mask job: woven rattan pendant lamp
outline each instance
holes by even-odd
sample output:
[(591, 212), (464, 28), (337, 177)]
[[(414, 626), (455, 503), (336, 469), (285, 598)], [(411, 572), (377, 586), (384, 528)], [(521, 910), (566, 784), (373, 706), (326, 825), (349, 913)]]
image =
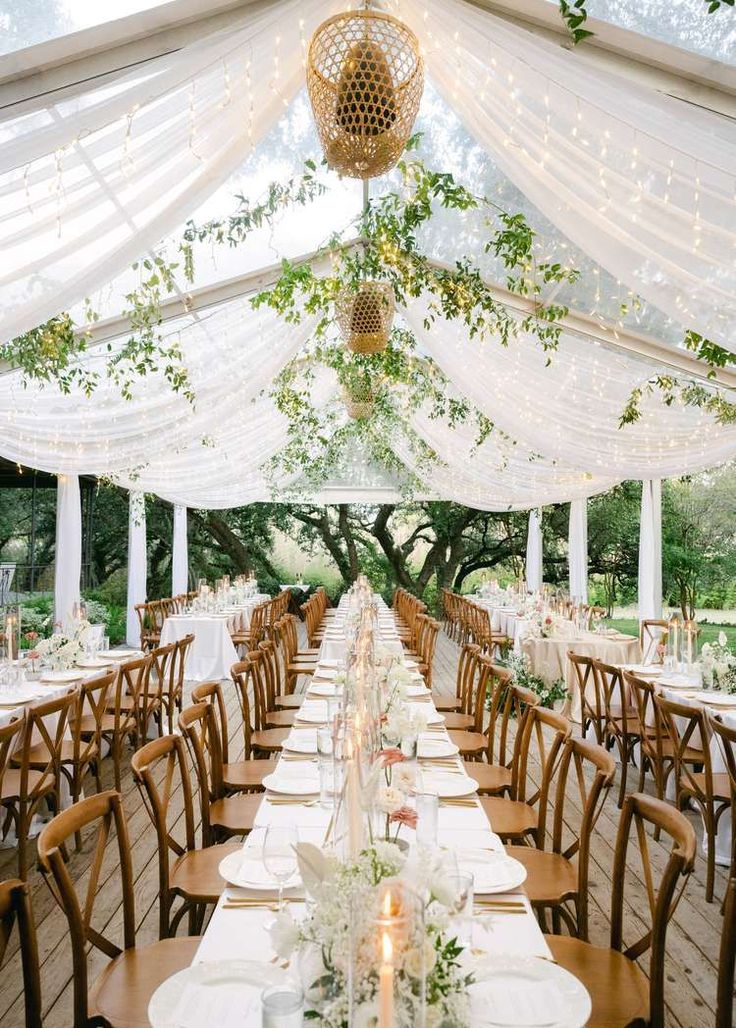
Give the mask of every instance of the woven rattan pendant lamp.
[(385, 173), (396, 164), (411, 133), (423, 90), (423, 64), (416, 36), (406, 25), (388, 14), (366, 8), (333, 16), (318, 27), (310, 43), (307, 62), (307, 86), (325, 157), (330, 167), (348, 177), (367, 179)]
[(339, 293), (335, 301), (335, 316), (341, 334), (348, 348), (354, 352), (364, 354), (373, 354), (381, 352), (386, 348), (393, 323), (395, 307), (393, 289), (389, 283), (367, 279), (356, 287), (344, 287)]

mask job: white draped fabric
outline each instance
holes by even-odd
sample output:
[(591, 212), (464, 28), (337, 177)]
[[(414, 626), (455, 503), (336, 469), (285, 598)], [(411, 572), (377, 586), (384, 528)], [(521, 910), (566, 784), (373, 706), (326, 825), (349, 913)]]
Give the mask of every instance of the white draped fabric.
[(141, 64), (111, 83), (80, 88), (47, 107), (0, 122), (0, 218), (3, 264), (0, 274), (0, 340), (10, 339), (68, 308), (110, 281), (178, 225), (238, 167), (278, 119), (303, 82), (303, 48), (315, 26), (334, 9), (326, 0), (265, 0), (241, 28), (224, 30), (173, 53)]
[(173, 508), (172, 572), (172, 596), (177, 596), (186, 593), (189, 587), (188, 582), (188, 547), (187, 524), (187, 507), (177, 504)]
[(515, 184), (563, 233), (617, 278), (680, 323), (736, 351), (736, 203), (736, 126), (707, 112), (606, 73), (574, 54), (462, 0), (398, 0), (397, 7), (424, 44), (429, 74), (471, 132)]
[(81, 500), (79, 481), (77, 475), (59, 475), (57, 483), (55, 555), (54, 620), (64, 631), (71, 627), (74, 605), (80, 601), (80, 587), (82, 548), (82, 533)]
[(588, 543), (587, 502), (584, 498), (571, 501), (569, 516), (568, 556), (569, 564), (569, 590), (571, 597), (584, 604), (588, 603)]
[(657, 619), (661, 617), (662, 609), (662, 530), (661, 481), (656, 479), (642, 481), (642, 493), (638, 577), (638, 609), (640, 619)]
[(526, 587), (529, 592), (536, 592), (542, 588), (543, 580), (543, 546), (542, 523), (542, 513), (541, 509), (534, 508), (529, 510), (526, 553)]
[(139, 648), (141, 640), (139, 620), (134, 606), (147, 601), (147, 569), (145, 495), (138, 491), (131, 491), (129, 497), (127, 592), (126, 643), (132, 647)]

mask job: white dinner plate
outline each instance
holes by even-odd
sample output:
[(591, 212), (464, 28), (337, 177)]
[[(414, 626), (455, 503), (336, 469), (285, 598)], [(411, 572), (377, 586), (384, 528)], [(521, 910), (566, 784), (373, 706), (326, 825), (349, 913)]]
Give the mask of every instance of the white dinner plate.
[(318, 683), (310, 685), (308, 692), (309, 697), (334, 697), (338, 695), (338, 688), (341, 695), (343, 687), (339, 687), (334, 684), (318, 682)]
[(448, 739), (437, 737), (433, 734), (420, 734), (418, 741), (418, 758), (435, 758), (455, 756), (459, 753), (459, 748)]
[(736, 695), (714, 692), (704, 692), (701, 694), (694, 694), (693, 698), (697, 698), (701, 702), (710, 706), (725, 707), (732, 707), (736, 706)]
[(111, 664), (111, 660), (99, 659), (91, 659), (87, 660), (83, 660), (77, 661), (76, 666), (81, 669), (98, 669), (109, 668)]
[(527, 870), (522, 863), (503, 852), (494, 853), (486, 849), (456, 850), (459, 871), (472, 873), (474, 877), (474, 895), (484, 895), (498, 893), (507, 893), (519, 888), (527, 878)]
[(435, 710), (429, 712), (426, 723), (427, 725), (431, 725), (444, 724), (445, 720), (445, 716), (439, 712)]
[(310, 702), (308, 707), (306, 702), (297, 710), (297, 721), (302, 723), (315, 724), (324, 724), (328, 716), (328, 707), (325, 701), (315, 700), (314, 705)]
[[(309, 775), (297, 776), (297, 774), (287, 775), (274, 772), (264, 777), (262, 783), (265, 788), (274, 793), (304, 796), (319, 794), (319, 781), (315, 774)], [(310, 768), (315, 765), (307, 764)]]
[(478, 783), (468, 776), (450, 772), (444, 772), (440, 770), (429, 770), (425, 767), (422, 772), (422, 776), (424, 787), (427, 791), (436, 792), (439, 797), (444, 798), (467, 796), (477, 792)]
[(82, 676), (79, 671), (47, 671), (40, 676), (39, 681), (43, 683), (69, 683), (79, 681)]
[(242, 1015), (242, 1024), (260, 1023), (261, 997), (264, 988), (287, 981), (287, 972), (269, 963), (237, 960), (219, 960), (192, 964), (163, 981), (149, 1000), (148, 1018), (152, 1028), (193, 1028), (206, 1024), (230, 1024), (234, 1008)]
[(30, 703), (37, 699), (42, 698), (47, 694), (35, 684), (25, 684), (10, 686), (3, 690), (0, 690), (0, 706), (8, 707), (20, 704)]
[[(278, 891), (278, 883), (266, 869), (260, 854), (260, 848), (253, 847), (251, 851), (244, 849), (231, 853), (220, 862), (218, 870), (221, 877), (229, 884), (236, 887), (261, 892), (273, 892)], [(301, 887), (301, 880), (299, 875), (296, 871), (293, 876), (286, 881), (284, 885), (285, 890)]]
[(646, 677), (656, 677), (662, 674), (663, 668), (661, 665), (629, 665), (624, 669), (635, 675)]
[(112, 650), (98, 651), (98, 656), (101, 658), (107, 658), (113, 660), (128, 660), (137, 659), (143, 656), (142, 650), (135, 650), (113, 649)]
[(289, 752), (304, 754), (317, 754), (317, 739), (316, 734), (308, 731), (300, 731), (291, 734), (284, 742), (282, 748)]
[(430, 692), (425, 685), (409, 685), (406, 689), (406, 697), (417, 697), (429, 695)]
[(474, 970), (475, 983), (469, 987), (470, 1005), (470, 1021), (475, 1028), (584, 1028), (592, 1011), (591, 999), (584, 985), (566, 970), (548, 960), (538, 958), (494, 956), (478, 965)]

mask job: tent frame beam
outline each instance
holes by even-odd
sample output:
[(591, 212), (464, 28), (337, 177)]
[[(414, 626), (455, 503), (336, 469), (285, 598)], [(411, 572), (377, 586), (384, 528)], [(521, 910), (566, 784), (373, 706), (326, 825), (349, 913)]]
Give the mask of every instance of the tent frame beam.
[[(709, 369), (689, 352), (673, 348), (653, 337), (571, 309), (559, 322), (563, 330), (582, 336), (610, 350), (622, 352), (704, 383), (718, 385), (729, 390), (736, 390), (736, 373), (726, 369)], [(182, 297), (172, 297), (161, 304), (161, 321), (165, 322), (197, 313), (235, 299), (242, 298), (272, 286), (282, 274), (282, 263), (278, 263), (207, 286), (192, 290)], [(94, 346), (127, 334), (129, 324), (125, 317), (116, 317), (100, 321), (86, 329), (89, 346)], [(511, 292), (499, 284), (486, 279), (485, 283), (496, 300), (510, 310), (523, 316), (533, 313), (536, 300)], [(307, 253), (291, 260), (296, 265), (311, 263), (316, 273), (328, 273), (331, 267), (330, 254), (323, 251)], [(451, 270), (451, 265), (431, 259), (430, 264), (438, 270)], [(358, 239), (345, 244), (356, 247), (362, 245)]]
[[(41, 108), (84, 86), (89, 87), (111, 80), (135, 66), (180, 49), (220, 29), (234, 29), (248, 22), (253, 13), (267, 5), (269, 0), (178, 0), (152, 9), (58, 38), (0, 57), (0, 110), (10, 117), (30, 109)], [(736, 67), (621, 28), (604, 21), (588, 19), (594, 36), (574, 51), (576, 58), (677, 98), (729, 117), (736, 117)], [(545, 0), (466, 0), (471, 3), (570, 50), (570, 41), (556, 6)]]

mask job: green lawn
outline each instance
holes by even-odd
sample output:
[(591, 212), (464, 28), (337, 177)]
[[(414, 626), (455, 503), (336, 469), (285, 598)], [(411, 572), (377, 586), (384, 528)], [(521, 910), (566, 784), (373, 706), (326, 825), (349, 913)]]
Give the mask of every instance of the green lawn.
[[(715, 642), (720, 632), (725, 632), (729, 640), (729, 644), (732, 650), (736, 650), (736, 625), (720, 625), (708, 623), (699, 625), (701, 632), (698, 640), (699, 646), (706, 642)], [(609, 626), (627, 634), (638, 635), (639, 630), (638, 621), (634, 619), (611, 619), (604, 622)]]

